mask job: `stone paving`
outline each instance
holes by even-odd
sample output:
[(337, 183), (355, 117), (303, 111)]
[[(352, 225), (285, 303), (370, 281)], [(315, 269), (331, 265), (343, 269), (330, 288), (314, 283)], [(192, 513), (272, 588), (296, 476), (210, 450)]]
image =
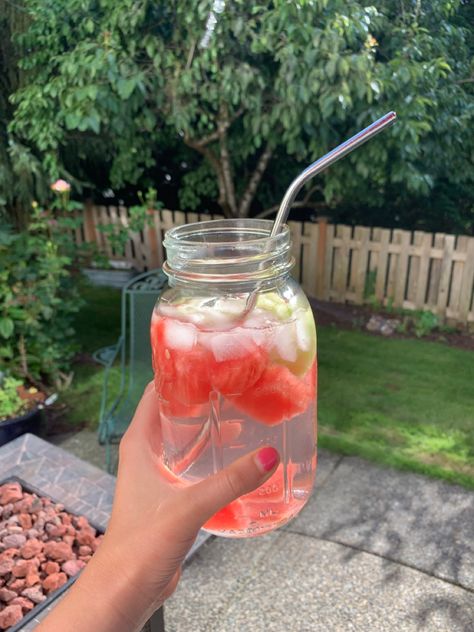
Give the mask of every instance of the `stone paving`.
[(459, 487), (412, 474), (381, 468), (354, 457), (342, 457), (321, 451), (316, 487), (309, 503), (295, 520), (278, 532), (248, 541), (216, 539), (205, 544), (184, 572), (180, 585), (166, 607), (167, 632), (340, 632), (352, 631), (361, 632), (474, 632), (474, 493)]
[[(344, 457), (320, 451), (316, 489), (307, 506), (294, 521), (278, 532), (248, 540), (208, 539), (186, 566), (178, 589), (165, 608), (166, 632), (420, 632), (474, 632), (474, 493), (459, 487), (413, 474), (382, 468), (354, 457)], [(87, 458), (102, 466), (104, 461), (93, 432), (83, 431), (73, 436), (56, 437), (55, 441), (82, 458)], [(49, 448), (30, 443), (40, 439), (32, 438), (23, 449), (24, 466), (44, 477), (49, 466), (42, 461)], [(64, 491), (80, 491), (87, 486), (77, 480), (73, 483), (63, 479), (65, 462), (58, 458), (56, 466), (58, 473), (51, 484), (63, 486)], [(93, 484), (100, 487), (110, 476), (71, 457), (84, 475), (93, 471)], [(0, 455), (0, 473), (7, 463)]]

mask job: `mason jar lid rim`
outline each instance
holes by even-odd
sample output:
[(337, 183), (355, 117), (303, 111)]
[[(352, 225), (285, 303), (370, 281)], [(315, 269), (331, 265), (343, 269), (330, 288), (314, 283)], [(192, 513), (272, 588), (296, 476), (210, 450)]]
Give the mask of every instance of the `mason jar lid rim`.
[(235, 218), (231, 219), (208, 220), (201, 222), (195, 222), (174, 227), (166, 231), (163, 243), (166, 247), (168, 240), (174, 240), (181, 246), (213, 245), (228, 246), (236, 245), (237, 241), (213, 241), (207, 240), (202, 242), (180, 238), (179, 233), (187, 229), (185, 235), (192, 233), (190, 229), (195, 228), (195, 232), (200, 232), (208, 230), (209, 234), (216, 233), (220, 233), (228, 228), (235, 231), (256, 230), (261, 226), (260, 230), (265, 231), (266, 234), (254, 239), (249, 239), (244, 241), (245, 245), (260, 244), (266, 241), (273, 240), (275, 243), (283, 238), (287, 238), (290, 232), (287, 224), (282, 225), (281, 232), (272, 237), (271, 232), (273, 225), (273, 221), (264, 219), (252, 218)]

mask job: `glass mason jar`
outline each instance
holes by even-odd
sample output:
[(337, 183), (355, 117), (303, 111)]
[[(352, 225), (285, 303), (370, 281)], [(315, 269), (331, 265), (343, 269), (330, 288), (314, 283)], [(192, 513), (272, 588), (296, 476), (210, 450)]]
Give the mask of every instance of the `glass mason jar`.
[(276, 237), (269, 237), (273, 222), (266, 220), (237, 219), (200, 222), (176, 227), (166, 233), (164, 243), (168, 256), (163, 268), (169, 279), (169, 287), (157, 301), (151, 320), (151, 338), (156, 391), (159, 395), (162, 439), (162, 463), (170, 477), (191, 485), (220, 470), (244, 454), (269, 444), (279, 450), (281, 462), (277, 470), (264, 485), (228, 505), (211, 518), (204, 527), (208, 532), (229, 537), (248, 537), (262, 534), (284, 525), (303, 508), (312, 490), (316, 467), (316, 381), (317, 373), (315, 324), (310, 306), (302, 290), (289, 274), (294, 262), (290, 254), (290, 234), (287, 225)]

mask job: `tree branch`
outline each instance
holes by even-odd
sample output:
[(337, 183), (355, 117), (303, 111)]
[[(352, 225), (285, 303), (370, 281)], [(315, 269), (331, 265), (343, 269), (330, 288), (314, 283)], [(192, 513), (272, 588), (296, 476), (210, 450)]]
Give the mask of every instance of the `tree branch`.
[(238, 215), (241, 217), (247, 217), (251, 203), (254, 197), (256, 191), (272, 155), (273, 151), (267, 142), (267, 144), (257, 163), (257, 165), (249, 181), (245, 191), (242, 196), (238, 210)]
[[(210, 134), (199, 139), (189, 139), (193, 144), (196, 149), (199, 147), (204, 147), (220, 139), (220, 132), (219, 128), (215, 131)], [(243, 108), (240, 108), (230, 119), (224, 120), (220, 123), (222, 132), (226, 132), (227, 130), (234, 121), (241, 116), (244, 110)]]
[(228, 217), (233, 217), (227, 205), (226, 188), (221, 165), (212, 151), (212, 150), (202, 145), (198, 142), (194, 141), (185, 135), (184, 140), (185, 144), (199, 152), (210, 164), (216, 174), (217, 178), (219, 193), (218, 203), (221, 207), (225, 216)]
[(227, 137), (226, 133), (229, 126), (230, 125), (226, 106), (222, 105), (220, 109), (220, 117), (218, 124), (219, 145), (221, 162), (227, 201), (227, 202), (234, 217), (237, 213), (237, 205), (232, 171), (232, 167), (227, 145)]
[[(311, 196), (317, 191), (322, 192), (322, 187), (319, 185), (315, 185), (309, 189), (302, 200), (298, 202), (293, 203), (290, 210), (294, 208), (307, 208), (315, 210), (319, 208), (327, 208), (327, 204), (323, 202), (310, 201)], [(256, 216), (258, 218), (264, 218), (278, 211), (280, 204), (268, 208), (263, 211)]]
[(468, 78), (457, 80), (459, 81), (455, 81), (456, 84), (471, 83), (473, 83), (474, 81), (474, 76)]

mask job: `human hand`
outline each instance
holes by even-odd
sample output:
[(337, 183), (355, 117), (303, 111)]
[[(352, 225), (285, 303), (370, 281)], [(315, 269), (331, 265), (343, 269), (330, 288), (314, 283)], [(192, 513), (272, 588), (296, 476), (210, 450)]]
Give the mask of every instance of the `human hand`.
[[(278, 453), (274, 448), (266, 447), (241, 458), (217, 474), (194, 485), (186, 485), (173, 482), (166, 476), (160, 462), (160, 436), (158, 418), (158, 401), (153, 385), (149, 383), (138, 406), (133, 421), (120, 443), (118, 476), (111, 518), (102, 544), (68, 595), (39, 628), (44, 632), (63, 629), (64, 622), (77, 632), (93, 629), (99, 632), (140, 630), (148, 618), (173, 592), (179, 580), (181, 564), (203, 524), (220, 509), (240, 496), (257, 488), (274, 473), (279, 461)], [(88, 628), (82, 604), (87, 604), (93, 626)], [(92, 614), (91, 606), (98, 600), (104, 601), (104, 606)], [(71, 617), (77, 610), (77, 623)]]

